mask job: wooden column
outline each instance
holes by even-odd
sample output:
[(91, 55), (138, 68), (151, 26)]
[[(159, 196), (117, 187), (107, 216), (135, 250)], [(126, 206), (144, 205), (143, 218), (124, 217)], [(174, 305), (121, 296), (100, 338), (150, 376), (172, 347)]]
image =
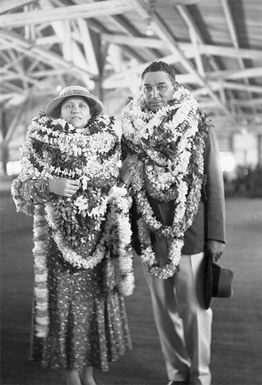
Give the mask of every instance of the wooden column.
[(1, 152), (2, 168), (5, 175), (7, 175), (7, 170), (8, 152), (9, 152), (8, 145), (5, 140), (7, 133), (8, 129), (7, 131), (6, 113), (6, 109), (5, 111), (4, 108), (1, 108), (0, 111), (0, 127), (2, 138), (1, 148)]
[(258, 152), (258, 164), (261, 165), (262, 165), (262, 134), (258, 134), (257, 136)]
[(107, 43), (102, 43), (102, 40), (99, 34), (93, 32), (92, 35), (92, 39), (98, 66), (99, 74), (98, 78), (96, 81), (96, 93), (98, 97), (101, 101), (104, 101), (104, 92), (103, 85), (104, 73), (104, 69), (106, 61), (109, 44)]

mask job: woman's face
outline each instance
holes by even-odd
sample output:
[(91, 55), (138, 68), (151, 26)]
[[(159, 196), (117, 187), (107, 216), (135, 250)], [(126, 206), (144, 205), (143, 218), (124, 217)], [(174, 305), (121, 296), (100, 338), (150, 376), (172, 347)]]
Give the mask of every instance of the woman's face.
[(89, 106), (85, 98), (81, 97), (74, 96), (68, 98), (62, 103), (61, 108), (61, 118), (65, 119), (68, 123), (72, 124), (76, 129), (84, 128), (87, 124), (91, 117), (90, 107)]

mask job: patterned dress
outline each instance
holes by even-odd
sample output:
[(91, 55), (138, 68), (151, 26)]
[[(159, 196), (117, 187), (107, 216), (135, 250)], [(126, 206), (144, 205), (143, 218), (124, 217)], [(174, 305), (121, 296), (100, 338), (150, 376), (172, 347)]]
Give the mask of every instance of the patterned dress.
[(114, 287), (109, 291), (105, 283), (105, 279), (110, 279), (111, 286), (114, 286), (114, 276), (107, 277), (107, 267), (105, 262), (100, 263), (96, 268), (87, 270), (74, 268), (60, 257), (60, 252), (57, 248), (52, 238), (49, 238), (48, 267), (49, 309), (49, 328), (47, 336), (44, 340), (36, 336), (33, 328), (32, 333), (31, 356), (32, 360), (41, 360), (43, 366), (54, 368), (72, 368), (79, 369), (87, 365), (94, 366), (103, 371), (108, 371), (108, 362), (116, 361), (119, 356), (124, 354), (125, 350), (131, 347), (131, 343), (125, 308), (124, 300)]
[[(109, 362), (117, 360), (127, 349), (132, 348), (123, 296), (117, 291), (116, 278), (113, 267), (110, 261), (104, 260), (93, 269), (80, 269), (74, 267), (63, 259), (52, 237), (44, 234), (47, 244), (47, 261), (48, 313), (49, 323), (46, 337), (38, 337), (35, 332), (35, 302), (33, 308), (33, 323), (31, 343), (31, 358), (36, 361), (41, 360), (43, 366), (53, 368), (70, 368), (79, 369), (87, 365), (95, 366), (102, 371), (107, 371)], [(37, 202), (38, 210), (42, 206), (40, 202), (46, 199), (47, 195), (43, 188), (42, 180), (37, 181), (25, 181), (16, 188), (15, 197), (19, 193), (25, 205), (32, 199)], [(46, 222), (41, 225), (46, 228)], [(50, 235), (50, 230), (46, 233)]]
[[(61, 253), (51, 235), (51, 231), (42, 214), (40, 223), (36, 214), (44, 211), (44, 203), (51, 200), (53, 195), (48, 192), (48, 181), (41, 179), (27, 179), (20, 176), (13, 181), (12, 192), (18, 210), (34, 216), (34, 238), (35, 246), (38, 239), (46, 249), (46, 263), (47, 301), (48, 305), (45, 310), (41, 309), (41, 301), (36, 302), (36, 286), (40, 287), (35, 273), (35, 282), (31, 344), (31, 359), (37, 361), (41, 360), (42, 366), (52, 368), (61, 368), (80, 369), (87, 365), (93, 366), (102, 371), (107, 371), (109, 367), (108, 363), (117, 360), (126, 350), (131, 348), (131, 342), (124, 300), (118, 289), (117, 271), (114, 264), (114, 258), (105, 258), (92, 269), (77, 268), (73, 266), (63, 258)], [(36, 330), (37, 314), (47, 312), (48, 325), (46, 334), (42, 337)], [(36, 226), (43, 230), (36, 239)], [(35, 270), (37, 262), (35, 257), (34, 264)]]

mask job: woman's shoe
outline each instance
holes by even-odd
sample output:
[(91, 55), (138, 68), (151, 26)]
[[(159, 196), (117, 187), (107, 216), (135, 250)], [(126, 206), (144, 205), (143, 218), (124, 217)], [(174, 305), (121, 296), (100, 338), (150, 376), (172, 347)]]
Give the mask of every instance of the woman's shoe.
[(188, 385), (188, 383), (183, 381), (169, 381), (167, 385)]

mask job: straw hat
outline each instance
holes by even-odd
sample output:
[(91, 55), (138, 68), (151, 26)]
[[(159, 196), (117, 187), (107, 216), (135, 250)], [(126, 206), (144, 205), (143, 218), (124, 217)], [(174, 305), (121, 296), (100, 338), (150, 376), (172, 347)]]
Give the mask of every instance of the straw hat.
[(212, 258), (206, 254), (205, 259), (205, 275), (204, 298), (204, 305), (206, 309), (209, 308), (211, 301), (212, 297), (227, 298), (231, 297), (233, 294), (232, 286), (233, 278), (233, 272), (229, 269), (222, 266), (216, 263), (212, 262)]
[(102, 112), (103, 106), (102, 102), (95, 96), (90, 93), (87, 89), (81, 86), (75, 85), (71, 86), (70, 86), (63, 88), (57, 96), (47, 104), (46, 109), (45, 111), (47, 115), (57, 118), (60, 117), (60, 109), (61, 105), (66, 98), (74, 96), (84, 97), (89, 105), (92, 107), (95, 116), (99, 115)]

